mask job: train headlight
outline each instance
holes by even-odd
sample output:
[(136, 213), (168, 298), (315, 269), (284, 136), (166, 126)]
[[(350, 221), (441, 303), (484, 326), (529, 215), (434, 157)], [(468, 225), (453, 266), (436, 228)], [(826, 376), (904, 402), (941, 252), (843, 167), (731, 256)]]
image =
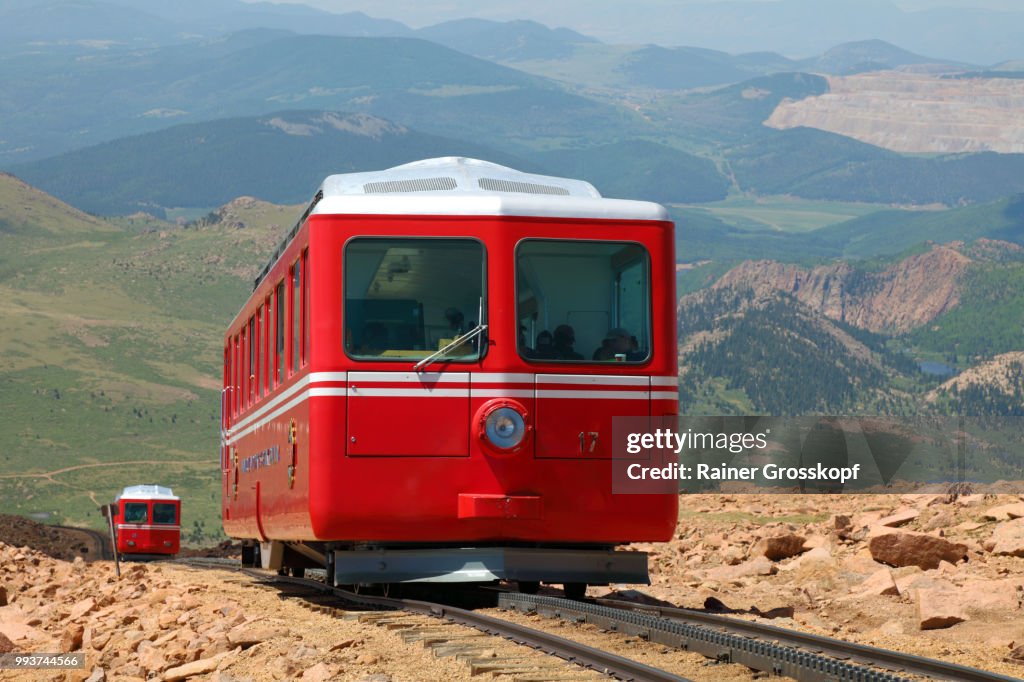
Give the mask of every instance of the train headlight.
[(520, 444), (525, 434), (525, 421), (519, 413), (508, 407), (501, 407), (491, 412), (487, 417), (485, 423), (485, 432), (488, 440), (494, 445), (502, 449), (510, 449)]
[(491, 448), (505, 454), (517, 451), (522, 445), (529, 431), (525, 409), (516, 402), (507, 400), (496, 400), (485, 404), (478, 413), (479, 436), (483, 442)]

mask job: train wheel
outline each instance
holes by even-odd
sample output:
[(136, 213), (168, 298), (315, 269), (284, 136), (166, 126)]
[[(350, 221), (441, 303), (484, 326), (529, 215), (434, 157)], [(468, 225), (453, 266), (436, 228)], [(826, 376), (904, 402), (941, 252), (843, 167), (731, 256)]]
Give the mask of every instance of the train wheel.
[(540, 588), (540, 581), (518, 581), (518, 591), (524, 594), (533, 595), (537, 594)]
[(567, 599), (576, 600), (581, 600), (585, 598), (586, 595), (587, 583), (565, 583), (563, 587), (564, 594)]

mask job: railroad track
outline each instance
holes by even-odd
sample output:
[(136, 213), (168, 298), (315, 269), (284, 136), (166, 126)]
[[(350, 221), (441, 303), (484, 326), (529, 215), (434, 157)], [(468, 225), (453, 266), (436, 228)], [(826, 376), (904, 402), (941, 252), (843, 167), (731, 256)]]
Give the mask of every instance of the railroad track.
[[(1021, 682), (1017, 679), (978, 669), (745, 620), (684, 609), (644, 605), (614, 600), (574, 601), (563, 598), (503, 592), (497, 594), (499, 608), (554, 616), (578, 623), (590, 623), (603, 630), (622, 633), (668, 647), (698, 653), (717, 662), (741, 664), (764, 675), (789, 677), (800, 682), (913, 682), (921, 679), (966, 682)], [(592, 672), (625, 680), (672, 680), (683, 682), (687, 679), (577, 642), (449, 604), (357, 594), (329, 586), (314, 579), (279, 576), (255, 569), (244, 569), (231, 560), (183, 559), (186, 564), (238, 570), (280, 590), (283, 597), (303, 597), (309, 608), (343, 618), (353, 618), (399, 631), (407, 642), (421, 642), (440, 655), (456, 655), (470, 664), (473, 673), (496, 672), (506, 675), (533, 669), (536, 675), (516, 678), (526, 680), (584, 679), (566, 672), (566, 666), (546, 667), (508, 648), (489, 658), (480, 658), (480, 652), (494, 650), (493, 638), (461, 634), (454, 626), (465, 626), (582, 666)]]
[(772, 625), (684, 609), (642, 605), (615, 600), (601, 599), (591, 602), (572, 602), (559, 598), (503, 592), (499, 597), (499, 607), (537, 612), (639, 636), (650, 641), (697, 652), (720, 661), (737, 663), (774, 675), (782, 675), (803, 682), (906, 682), (908, 674), (932, 680), (951, 680), (957, 682), (1020, 682), (1020, 679), (965, 666), (777, 627)]
[(105, 533), (87, 528), (59, 525), (52, 526), (67, 532), (81, 534), (87, 536), (95, 551), (89, 556), (89, 560), (113, 560), (113, 550), (112, 550), (109, 536)]
[[(187, 558), (175, 560), (186, 565), (237, 570), (279, 590), (284, 598), (301, 598), (310, 609), (340, 618), (353, 618), (397, 631), (409, 643), (418, 642), (433, 649), (438, 656), (451, 655), (465, 661), (473, 674), (490, 673), (525, 682), (557, 682), (563, 680), (600, 680), (608, 677), (639, 682), (693, 682), (687, 678), (546, 632), (447, 604), (415, 600), (365, 595), (333, 587), (314, 579), (282, 576), (212, 560)], [(466, 634), (466, 628), (471, 628), (481, 634)]]

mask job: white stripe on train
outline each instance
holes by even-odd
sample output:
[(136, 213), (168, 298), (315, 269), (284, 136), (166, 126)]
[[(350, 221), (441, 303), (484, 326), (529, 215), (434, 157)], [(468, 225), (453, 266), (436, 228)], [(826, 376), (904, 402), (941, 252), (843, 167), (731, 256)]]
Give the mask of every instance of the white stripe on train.
[[(472, 381), (468, 388), (359, 388), (358, 383), (353, 387), (317, 387), (295, 394), (310, 383), (345, 382), (347, 372), (314, 373), (302, 378), (284, 392), (234, 425), (227, 440), (230, 445), (292, 409), (310, 397), (337, 397), (351, 394), (363, 397), (518, 398), (579, 399), (678, 400), (678, 391), (631, 391), (586, 389), (578, 390), (474, 388), (472, 383), (488, 384), (503, 383), (528, 383), (570, 385), (576, 384), (603, 385), (627, 385), (644, 386), (648, 381), (660, 387), (676, 385), (677, 377), (560, 376), (520, 374), (483, 373), (470, 375), (480, 381)], [(410, 383), (433, 380), (439, 383), (467, 382), (464, 378), (451, 375), (418, 375), (411, 373), (375, 373), (372, 380), (367, 377), (367, 373), (350, 373), (359, 375), (351, 381), (371, 381), (377, 383)], [(281, 407), (281, 402), (296, 396)], [(378, 377), (387, 375), (386, 379)]]
[(180, 531), (180, 525), (163, 525), (141, 524), (117, 524), (116, 527), (119, 530), (167, 530)]

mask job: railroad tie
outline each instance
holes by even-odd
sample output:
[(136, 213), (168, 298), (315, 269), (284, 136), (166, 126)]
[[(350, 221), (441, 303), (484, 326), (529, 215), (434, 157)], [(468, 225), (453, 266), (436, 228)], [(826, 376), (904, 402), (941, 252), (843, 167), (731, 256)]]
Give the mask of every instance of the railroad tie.
[(502, 638), (454, 624), (439, 623), (436, 618), (421, 615), (372, 612), (358, 614), (359, 621), (378, 626), (397, 633), (406, 644), (420, 643), (438, 657), (453, 657), (467, 666), (472, 676), (488, 676), (511, 682), (590, 682), (607, 678), (597, 672), (577, 668), (559, 659), (550, 657)]

